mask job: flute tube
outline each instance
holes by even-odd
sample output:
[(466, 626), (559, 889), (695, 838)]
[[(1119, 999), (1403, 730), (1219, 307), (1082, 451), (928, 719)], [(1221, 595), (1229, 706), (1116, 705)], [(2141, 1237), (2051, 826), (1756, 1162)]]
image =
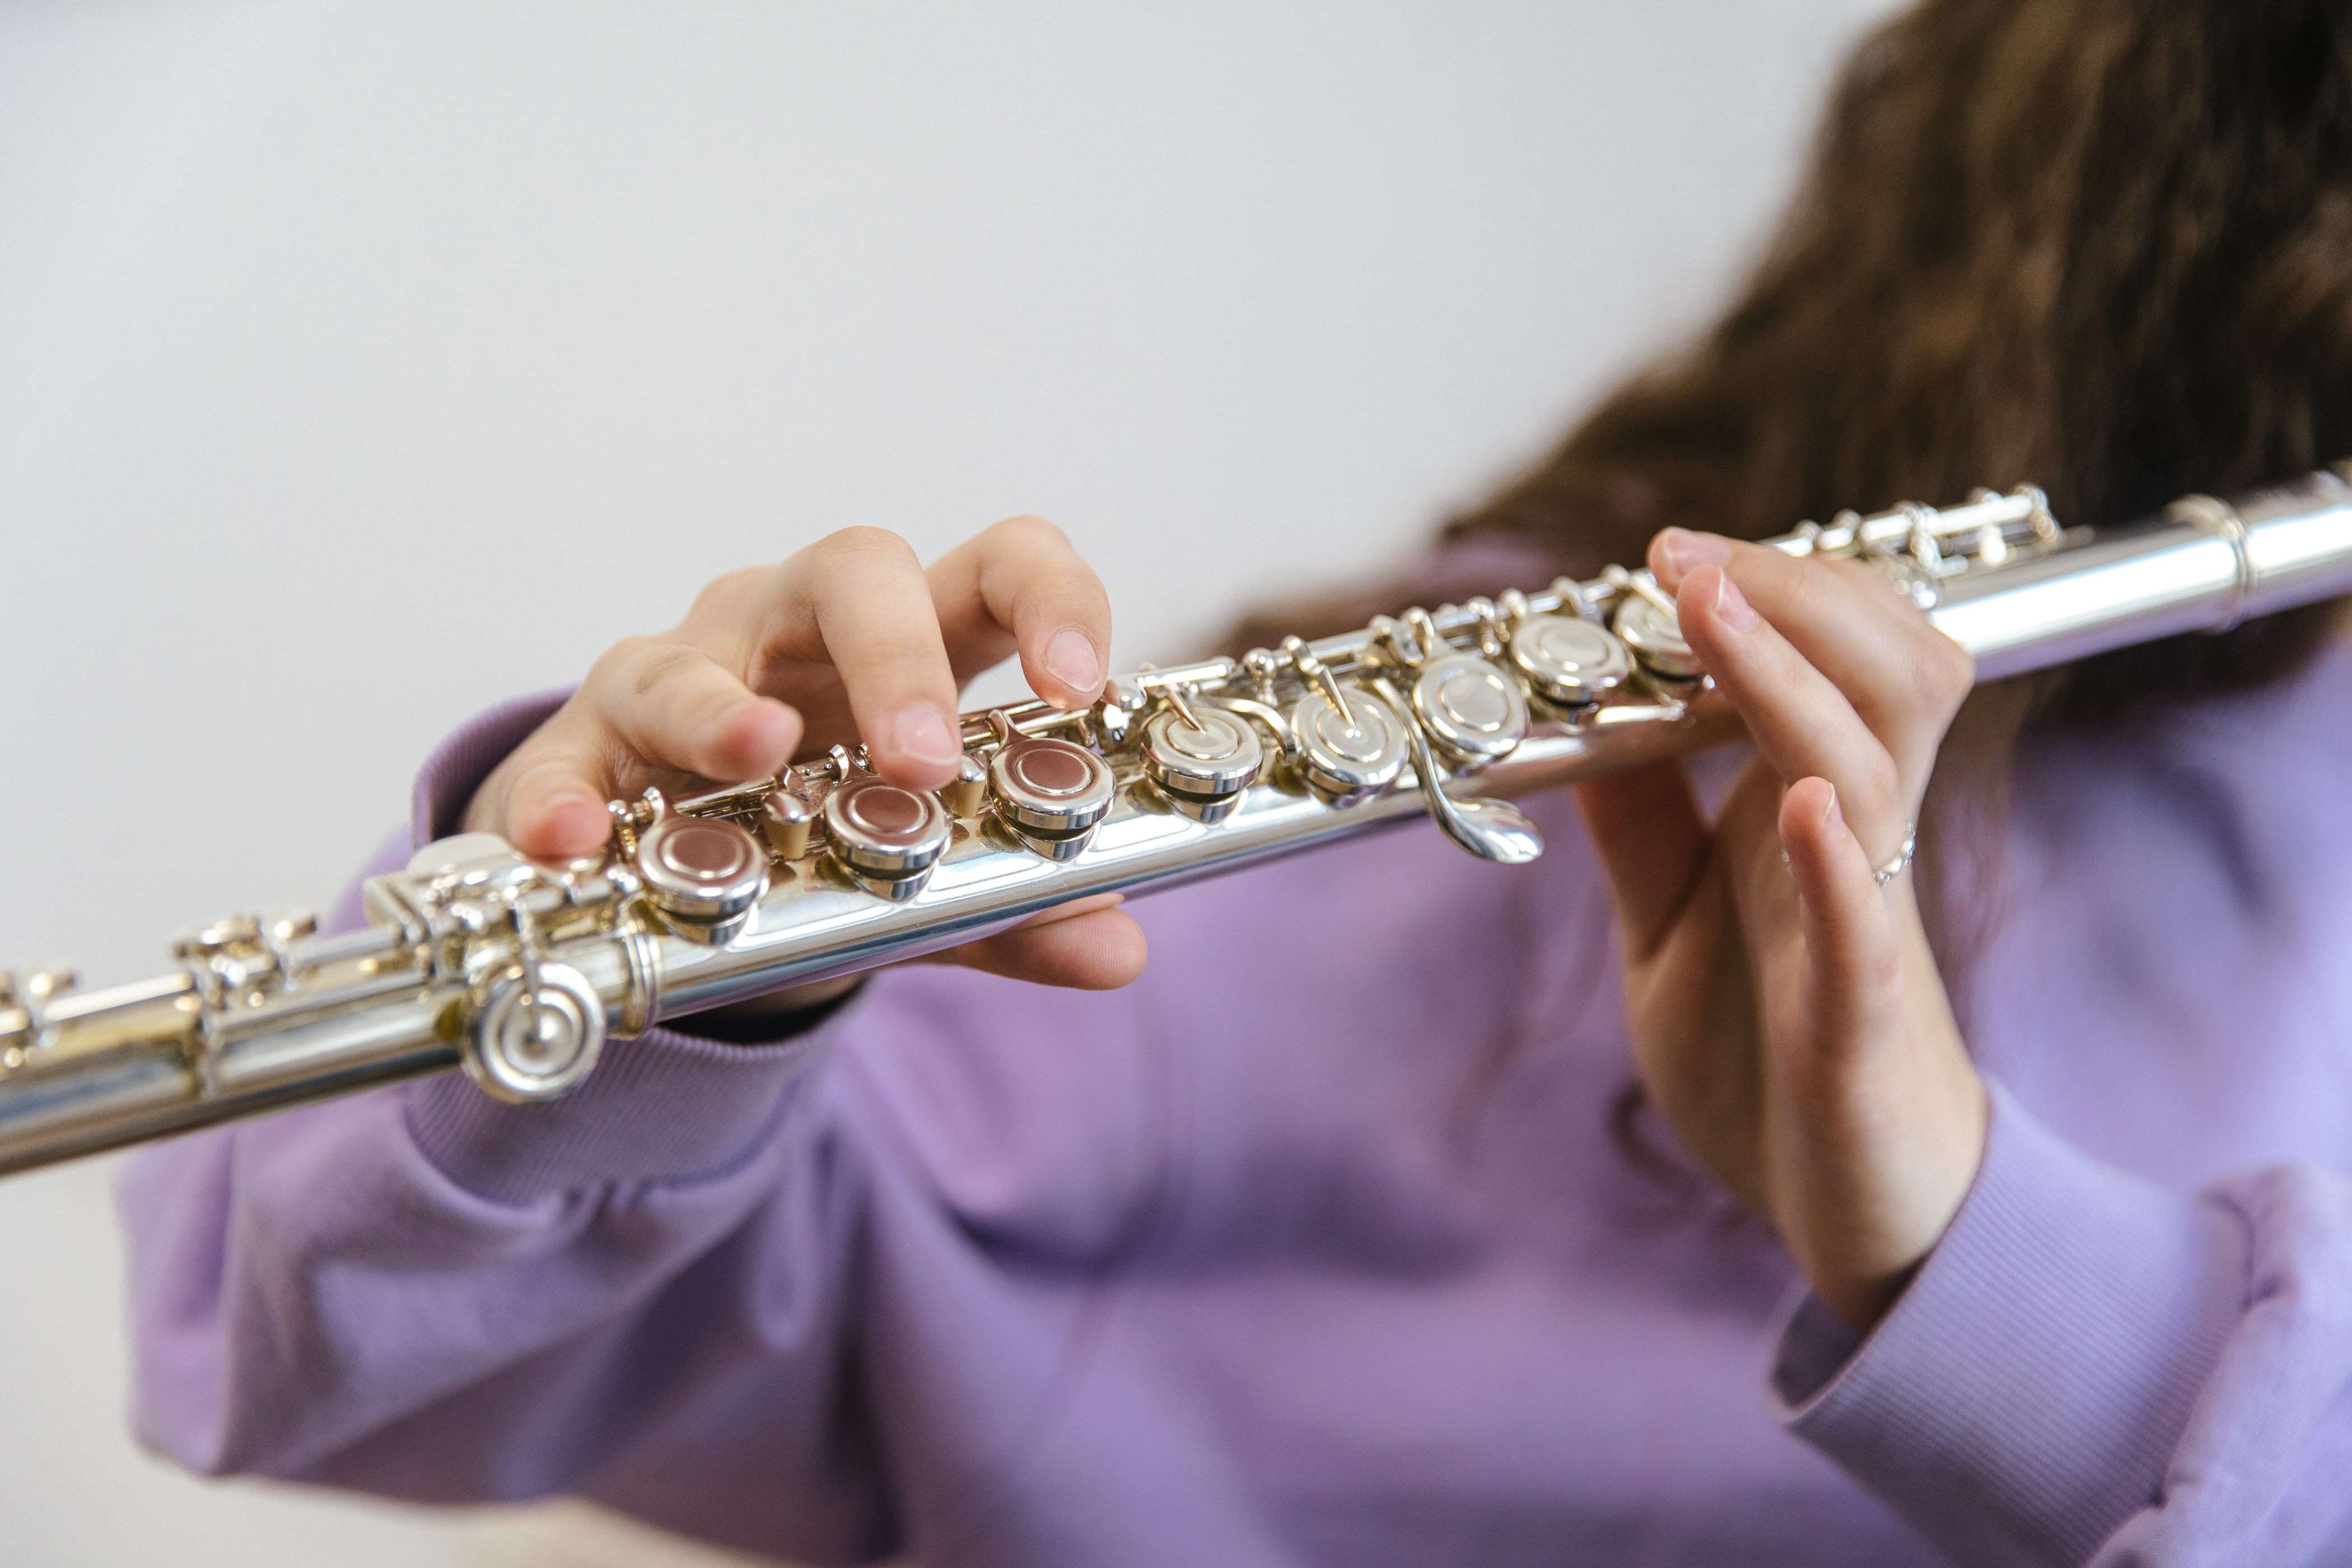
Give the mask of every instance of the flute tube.
[[(1422, 818), (1424, 783), (1408, 767), (1386, 791), (1339, 808), (1277, 763), (1210, 821), (1187, 813), (1144, 778), (1129, 721), (1159, 693), (1226, 691), (1218, 700), (1273, 730), (1277, 759), (1299, 746), (1272, 700), (1272, 664), (1255, 656), (1121, 678), (1122, 699), (1074, 716), (1035, 702), (1003, 710), (1006, 737), (1092, 730), (1119, 784), (1114, 803), (1079, 847), (1028, 845), (1001, 819), (968, 818), (918, 886), (879, 897), (824, 853), (775, 861), (751, 916), (719, 938), (662, 913), (618, 860), (590, 875), (529, 868), (486, 835), (437, 846), (448, 862), (370, 883), (371, 931), (323, 939), (268, 920), (231, 921), (182, 944), (182, 970), (158, 980), (83, 994), (46, 977), (0, 978), (0, 1173), (457, 1067), (494, 991), (560, 967), (604, 1004), (603, 1033), (615, 1034), (957, 945), (1087, 894), (1169, 887)], [(2105, 530), (2056, 530), (2034, 493), (1986, 497), (1938, 514), (1910, 507), (1774, 541), (1790, 552), (1863, 553), (1889, 565), (1991, 679), (2352, 593), (2352, 484), (2325, 471), (2227, 503), (2188, 497), (2159, 517)], [(1475, 775), (1481, 793), (1512, 798), (1687, 753), (1738, 737), (1738, 719), (1714, 692), (1638, 679), (1604, 703), (1538, 729)], [(1396, 658), (1396, 623), (1302, 646), (1288, 676), (1293, 696)], [(1601, 585), (1562, 584), (1520, 599), (1510, 613), (1594, 617)], [(1496, 607), (1477, 602), (1426, 616), (1424, 635), (1492, 641)], [(724, 822), (772, 798), (765, 784), (680, 804)], [(805, 786), (814, 775), (796, 769), (775, 788)], [(966, 720), (974, 744), (991, 725)]]

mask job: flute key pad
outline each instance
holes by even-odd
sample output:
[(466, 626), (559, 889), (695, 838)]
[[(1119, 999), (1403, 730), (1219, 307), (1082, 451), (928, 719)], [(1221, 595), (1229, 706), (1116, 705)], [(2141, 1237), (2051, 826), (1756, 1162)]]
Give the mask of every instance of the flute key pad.
[(1208, 825), (1230, 816), (1261, 770), (1265, 753), (1255, 726), (1236, 714), (1209, 707), (1193, 709), (1190, 723), (1182, 713), (1171, 710), (1156, 714), (1145, 724), (1140, 749), (1146, 774), (1178, 813)]
[(1194, 711), (1195, 723), (1189, 723), (1176, 711), (1162, 711), (1146, 724), (1141, 749), (1148, 774), (1163, 789), (1198, 795), (1223, 795), (1245, 787), (1260, 769), (1264, 753), (1254, 727), (1245, 720), (1216, 709), (1204, 707)]
[(1077, 834), (1092, 827), (1107, 815), (1114, 799), (1115, 781), (1109, 769), (1097, 756), (1070, 742), (1043, 737), (1021, 737), (1007, 742), (991, 761), (988, 777), (1001, 811), (1015, 827), (1044, 834)]
[(768, 859), (758, 840), (732, 821), (673, 815), (662, 817), (638, 837), (635, 861), (649, 899), (665, 915), (697, 925), (723, 924), (746, 914), (768, 886)]
[(1529, 720), (1526, 700), (1515, 680), (1484, 658), (1458, 653), (1436, 658), (1423, 667), (1415, 677), (1409, 700), (1426, 734), (1450, 759), (1473, 763), (1493, 761), (1508, 753), (1525, 734)]
[(1299, 743), (1301, 769), (1311, 787), (1332, 805), (1351, 805), (1385, 789), (1399, 777), (1410, 752), (1402, 721), (1380, 699), (1358, 688), (1348, 692), (1345, 712), (1322, 691), (1310, 691), (1295, 704), (1289, 721)]
[(1539, 695), (1563, 707), (1575, 708), (1595, 703), (1621, 684), (1632, 674), (1632, 660), (1624, 644), (1604, 628), (1582, 619), (1553, 615), (1528, 616), (1513, 632), (1508, 647), (1512, 660)]
[(953, 825), (945, 807), (930, 793), (908, 790), (870, 776), (855, 776), (826, 795), (823, 808), (827, 832), (852, 871), (877, 878), (906, 878), (929, 870), (945, 852), (952, 839)]
[(1641, 596), (1629, 596), (1616, 612), (1613, 629), (1642, 666), (1654, 675), (1670, 679), (1685, 680), (1698, 679), (1705, 672), (1681, 632), (1676, 616)]

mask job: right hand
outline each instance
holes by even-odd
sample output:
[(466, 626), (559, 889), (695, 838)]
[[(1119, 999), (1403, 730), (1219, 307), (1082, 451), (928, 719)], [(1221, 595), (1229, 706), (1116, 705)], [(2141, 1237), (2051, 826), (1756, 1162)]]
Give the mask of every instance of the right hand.
[[(882, 530), (855, 527), (828, 536), (776, 565), (749, 569), (712, 581), (671, 631), (621, 640), (596, 661), (570, 700), (483, 781), (464, 814), (465, 829), (499, 833), (527, 857), (551, 864), (599, 854), (612, 828), (604, 802), (656, 785), (667, 793), (772, 774), (793, 759), (865, 738), (879, 775), (908, 789), (935, 789), (955, 778), (960, 762), (958, 691), (967, 680), (1017, 650), (1032, 689), (1048, 702), (1073, 709), (1095, 700), (1107, 676), (1111, 613), (1102, 584), (1056, 527), (1031, 516), (998, 522), (924, 569), (906, 542)], [(1113, 894), (1068, 903), (1018, 927), (940, 956), (948, 961), (1042, 984), (1092, 988), (1122, 986), (1141, 972), (1145, 940)], [(802, 1005), (847, 987), (845, 980), (787, 994)]]
[(1628, 1026), (1643, 1086), (1681, 1142), (1730, 1194), (1771, 1223), (1824, 1303), (1858, 1331), (1867, 1331), (1894, 1300), (1966, 1199), (1984, 1148), (1988, 1101), (1948, 1002), (1907, 871), (1876, 879), (1917, 817), (1940, 741), (1974, 679), (1970, 658), (1865, 563), (1791, 558), (1770, 547), (1670, 529), (1654, 542), (1649, 560), (1662, 587), (1676, 593), (1680, 628), (1748, 729), (1757, 752), (1709, 823), (1676, 763), (1581, 784), (1577, 792), (1612, 889), (1624, 964)]

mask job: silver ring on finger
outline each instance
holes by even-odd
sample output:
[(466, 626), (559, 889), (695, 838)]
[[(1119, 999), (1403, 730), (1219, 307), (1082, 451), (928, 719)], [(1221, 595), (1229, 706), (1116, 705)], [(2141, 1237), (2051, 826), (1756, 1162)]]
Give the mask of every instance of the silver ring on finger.
[(1895, 855), (1873, 871), (1874, 884), (1882, 889), (1909, 867), (1914, 858), (1916, 847), (1916, 823), (1906, 823), (1900, 847)]

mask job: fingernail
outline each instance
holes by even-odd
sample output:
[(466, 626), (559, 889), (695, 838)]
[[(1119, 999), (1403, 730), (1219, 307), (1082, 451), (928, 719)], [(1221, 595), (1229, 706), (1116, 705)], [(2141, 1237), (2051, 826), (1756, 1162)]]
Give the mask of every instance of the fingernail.
[(1730, 552), (1729, 542), (1720, 536), (1696, 532), (1675, 526), (1661, 531), (1659, 538), (1662, 551), (1675, 575), (1680, 578), (1705, 565), (1721, 565), (1728, 561)]
[(926, 706), (916, 706), (902, 711), (891, 731), (894, 748), (903, 755), (925, 762), (952, 763), (961, 752), (945, 719), (936, 710)]
[(1722, 623), (1735, 632), (1744, 633), (1752, 630), (1758, 623), (1758, 616), (1726, 572), (1718, 571), (1713, 608)]
[(1833, 785), (1830, 789), (1828, 800), (1821, 817), (1821, 822), (1831, 833), (1833, 837), (1846, 836), (1847, 828), (1843, 817), (1841, 802)]
[(1047, 646), (1045, 658), (1045, 668), (1054, 677), (1074, 691), (1090, 696), (1099, 688), (1102, 679), (1100, 665), (1090, 640), (1078, 630), (1065, 630), (1055, 637)]

